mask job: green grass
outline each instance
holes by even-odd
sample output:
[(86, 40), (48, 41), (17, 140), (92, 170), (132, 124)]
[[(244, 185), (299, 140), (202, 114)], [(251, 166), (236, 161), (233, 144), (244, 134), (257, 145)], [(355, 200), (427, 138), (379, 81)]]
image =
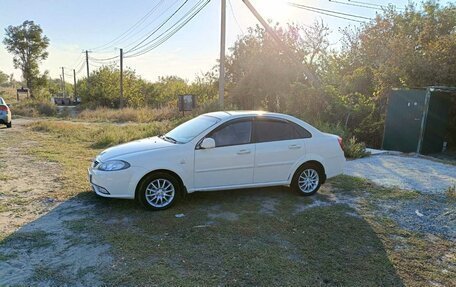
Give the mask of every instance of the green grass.
[(47, 232), (39, 230), (40, 231), (21, 232), (17, 232), (12, 235), (5, 238), (1, 243), (10, 246), (21, 245), (26, 244), (29, 249), (42, 248), (48, 247), (53, 243), (49, 236)]
[(358, 194), (366, 192), (373, 198), (380, 199), (393, 199), (402, 200), (413, 199), (417, 198), (420, 194), (419, 192), (410, 190), (404, 190), (396, 188), (392, 188), (382, 187), (375, 184), (368, 180), (361, 178), (350, 176), (345, 175), (341, 175), (328, 181), (333, 187), (342, 191), (347, 192), (353, 194)]
[[(268, 189), (229, 191), (195, 194), (173, 209), (162, 212), (147, 212), (120, 201), (109, 201), (99, 206), (100, 217), (107, 213), (112, 218), (128, 217), (131, 221), (124, 225), (106, 225), (105, 220), (97, 220), (93, 230), (99, 230), (104, 242), (111, 243), (114, 255), (121, 260), (111, 274), (106, 275), (105, 282), (109, 285), (142, 284), (156, 282), (165, 285), (310, 285), (345, 285), (349, 286), (384, 285), (401, 285), (401, 281), (389, 260), (382, 244), (367, 222), (346, 214), (355, 210), (343, 205), (310, 209), (301, 213), (294, 213), (297, 205), (306, 204), (309, 200), (290, 193), (287, 189), (272, 188)], [(262, 201), (271, 198), (277, 199), (276, 213), (269, 215), (260, 213)], [(209, 213), (233, 213), (238, 215), (238, 220), (209, 217)], [(175, 218), (178, 213), (186, 214), (184, 218)], [(152, 270), (143, 266), (153, 266)]]

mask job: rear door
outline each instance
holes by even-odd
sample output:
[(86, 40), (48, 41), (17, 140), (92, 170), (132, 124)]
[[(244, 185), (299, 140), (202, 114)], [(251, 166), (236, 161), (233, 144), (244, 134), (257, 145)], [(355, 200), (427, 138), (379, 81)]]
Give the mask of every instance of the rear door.
[(252, 136), (252, 120), (250, 118), (231, 121), (220, 126), (206, 136), (215, 140), (216, 147), (211, 149), (195, 149), (195, 156), (194, 180), (196, 188), (218, 188), (228, 186), (244, 185), (253, 183), (253, 173), (255, 149), (255, 144), (251, 142)]
[(299, 158), (305, 154), (305, 139), (312, 135), (297, 124), (282, 119), (274, 118), (257, 118), (254, 122), (254, 140), (256, 144), (255, 151), (254, 183), (266, 183), (283, 182), (288, 180), (289, 171)]

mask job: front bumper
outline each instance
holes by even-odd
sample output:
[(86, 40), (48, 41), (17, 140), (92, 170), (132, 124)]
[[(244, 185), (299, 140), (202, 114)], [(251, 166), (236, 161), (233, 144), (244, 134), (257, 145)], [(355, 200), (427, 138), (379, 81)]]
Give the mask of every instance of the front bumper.
[(136, 186), (142, 177), (146, 173), (144, 169), (137, 167), (131, 167), (127, 169), (116, 171), (101, 171), (91, 167), (88, 170), (88, 177), (92, 190), (98, 195), (104, 197), (117, 198), (134, 199), (135, 197)]

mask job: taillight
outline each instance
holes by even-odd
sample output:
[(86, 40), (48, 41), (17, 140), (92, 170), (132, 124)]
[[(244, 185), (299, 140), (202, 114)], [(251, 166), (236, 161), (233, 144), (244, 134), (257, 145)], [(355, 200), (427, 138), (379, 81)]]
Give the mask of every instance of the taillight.
[(344, 140), (340, 137), (338, 137), (338, 141), (340, 146), (342, 150), (344, 150), (343, 141)]
[(0, 106), (0, 111), (8, 111), (9, 110), (8, 107), (9, 106), (1, 105)]

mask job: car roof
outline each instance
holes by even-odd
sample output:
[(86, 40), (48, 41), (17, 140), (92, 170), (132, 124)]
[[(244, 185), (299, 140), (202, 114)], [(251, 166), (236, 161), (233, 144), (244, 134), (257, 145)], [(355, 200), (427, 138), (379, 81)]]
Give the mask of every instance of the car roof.
[(256, 116), (260, 115), (269, 116), (287, 117), (287, 115), (283, 114), (275, 113), (264, 111), (255, 110), (249, 111), (243, 111), (241, 110), (237, 111), (225, 111), (211, 112), (204, 115), (216, 117), (220, 119), (233, 118), (237, 117), (250, 116)]

